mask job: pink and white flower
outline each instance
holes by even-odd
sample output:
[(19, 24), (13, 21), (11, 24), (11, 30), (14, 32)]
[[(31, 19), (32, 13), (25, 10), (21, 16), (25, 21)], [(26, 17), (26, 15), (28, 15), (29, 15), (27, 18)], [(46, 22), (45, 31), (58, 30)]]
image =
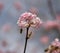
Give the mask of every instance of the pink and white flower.
[(52, 45), (55, 46), (56, 46), (60, 47), (60, 43), (59, 39), (56, 38), (55, 41), (52, 42)]
[(29, 12), (26, 12), (22, 14), (19, 18), (18, 23), (17, 21), (18, 26), (25, 28), (29, 26), (30, 25), (32, 27), (37, 27), (38, 28), (42, 23), (42, 22), (39, 17), (36, 16), (36, 15)]
[(60, 53), (60, 42), (58, 38), (56, 38), (51, 44), (48, 48), (46, 52), (47, 53)]

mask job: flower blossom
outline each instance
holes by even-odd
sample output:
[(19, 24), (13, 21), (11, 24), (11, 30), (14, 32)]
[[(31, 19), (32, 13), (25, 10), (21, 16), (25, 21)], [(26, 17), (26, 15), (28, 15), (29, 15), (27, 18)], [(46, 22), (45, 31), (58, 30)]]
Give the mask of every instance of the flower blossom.
[(56, 46), (60, 47), (60, 44), (59, 39), (56, 38), (55, 41), (52, 42), (53, 47), (54, 46)]
[(17, 21), (18, 26), (25, 28), (27, 28), (29, 26), (38, 28), (42, 23), (42, 22), (39, 17), (36, 16), (36, 15), (29, 12), (26, 12), (22, 14), (19, 18), (18, 23)]
[(56, 38), (55, 41), (53, 41), (49, 47), (44, 51), (47, 53), (60, 53), (60, 42), (58, 38)]

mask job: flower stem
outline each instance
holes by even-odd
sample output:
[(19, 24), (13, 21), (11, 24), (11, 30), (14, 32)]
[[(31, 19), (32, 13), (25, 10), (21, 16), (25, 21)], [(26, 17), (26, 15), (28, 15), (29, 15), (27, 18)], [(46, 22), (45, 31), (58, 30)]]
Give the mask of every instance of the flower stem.
[(26, 33), (25, 44), (24, 49), (24, 53), (26, 52), (27, 43), (28, 39), (28, 32), (29, 28), (28, 26)]

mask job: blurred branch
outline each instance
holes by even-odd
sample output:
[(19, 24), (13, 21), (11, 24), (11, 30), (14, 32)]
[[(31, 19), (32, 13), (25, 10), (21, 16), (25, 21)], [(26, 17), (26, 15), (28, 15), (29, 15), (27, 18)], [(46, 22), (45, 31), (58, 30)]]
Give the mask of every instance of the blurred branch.
[(48, 0), (48, 5), (50, 12), (53, 18), (54, 17), (56, 20), (56, 13), (54, 11), (52, 3), (52, 0)]

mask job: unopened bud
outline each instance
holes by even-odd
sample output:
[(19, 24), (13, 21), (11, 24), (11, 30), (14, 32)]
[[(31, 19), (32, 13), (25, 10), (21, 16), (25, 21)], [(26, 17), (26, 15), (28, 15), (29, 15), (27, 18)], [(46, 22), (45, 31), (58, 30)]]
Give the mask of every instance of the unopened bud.
[(31, 32), (28, 34), (28, 38), (30, 38), (32, 34), (32, 32)]

